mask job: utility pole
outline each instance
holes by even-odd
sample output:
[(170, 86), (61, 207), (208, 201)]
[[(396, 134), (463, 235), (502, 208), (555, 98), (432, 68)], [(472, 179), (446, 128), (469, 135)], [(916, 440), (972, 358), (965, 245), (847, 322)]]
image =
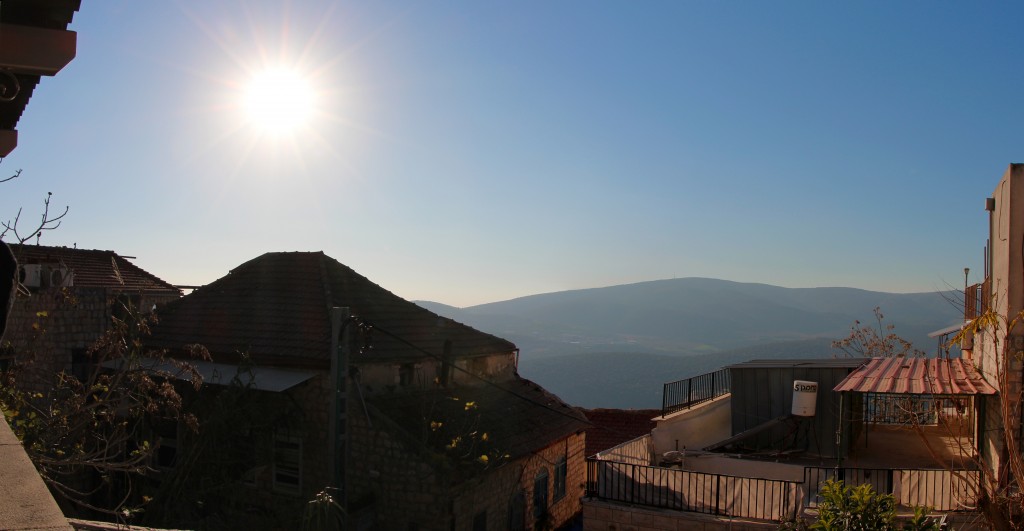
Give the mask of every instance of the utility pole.
[(338, 504), (347, 511), (347, 486), (346, 481), (348, 446), (347, 419), (347, 381), (348, 363), (353, 334), (350, 318), (350, 311), (348, 307), (332, 307), (330, 315), (331, 322), (330, 385), (332, 396), (329, 423), (329, 463), (331, 475), (331, 486), (334, 490), (334, 497)]

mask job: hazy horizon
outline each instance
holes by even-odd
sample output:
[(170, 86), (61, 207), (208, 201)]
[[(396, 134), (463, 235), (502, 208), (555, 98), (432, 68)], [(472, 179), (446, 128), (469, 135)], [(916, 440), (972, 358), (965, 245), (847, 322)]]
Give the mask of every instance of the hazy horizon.
[(48, 191), (53, 209), (71, 208), (59, 230), (43, 234), (42, 244), (112, 249), (169, 282), (192, 285), (210, 282), (267, 251), (321, 250), (405, 299), (437, 301), (461, 307), (541, 293), (694, 276), (794, 287), (839, 286), (890, 292), (925, 292), (964, 285), (963, 267), (979, 282), (988, 223), (984, 205), (1008, 164), (1022, 159), (1024, 50), (1015, 39), (1024, 4), (747, 2), (549, 3), (482, 4), (463, 0), (432, 6), (394, 2), (222, 0), (198, 3), (111, 0), (83, 3), (69, 28), (78, 34), (77, 57), (55, 77), (43, 77), (18, 125), (18, 147), (0, 166), (0, 179), (22, 168), (22, 177), (2, 185), (0, 218), (37, 219)]

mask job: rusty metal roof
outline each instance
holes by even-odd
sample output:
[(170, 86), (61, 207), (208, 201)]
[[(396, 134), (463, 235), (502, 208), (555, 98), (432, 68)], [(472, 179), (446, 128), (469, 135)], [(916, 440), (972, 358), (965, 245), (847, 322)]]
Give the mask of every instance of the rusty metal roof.
[(972, 366), (960, 359), (912, 358), (898, 357), (900, 358), (873, 358), (867, 364), (851, 373), (835, 387), (833, 391), (844, 392), (891, 394), (938, 395), (991, 395), (997, 392)]

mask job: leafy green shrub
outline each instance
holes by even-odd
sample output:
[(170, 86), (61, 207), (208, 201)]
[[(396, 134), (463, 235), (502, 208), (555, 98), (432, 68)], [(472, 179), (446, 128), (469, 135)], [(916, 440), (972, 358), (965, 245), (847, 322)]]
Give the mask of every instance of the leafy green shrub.
[[(818, 507), (818, 519), (809, 528), (824, 531), (874, 531), (901, 529), (897, 524), (896, 503), (894, 495), (877, 493), (870, 484), (864, 484), (853, 487), (846, 486), (842, 481), (828, 480), (823, 485), (820, 492), (822, 500)], [(932, 531), (938, 528), (936, 521), (927, 515), (928, 509), (924, 507), (915, 507), (913, 517), (903, 523), (902, 529), (906, 531)], [(793, 530), (802, 528), (798, 522), (788, 522), (779, 527)]]

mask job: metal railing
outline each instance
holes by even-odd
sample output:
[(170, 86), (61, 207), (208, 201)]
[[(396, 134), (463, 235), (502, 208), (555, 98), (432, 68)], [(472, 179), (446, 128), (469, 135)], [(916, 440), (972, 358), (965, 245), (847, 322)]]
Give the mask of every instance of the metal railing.
[(905, 507), (924, 506), (939, 511), (975, 511), (981, 485), (981, 473), (976, 470), (914, 469), (893, 469), (805, 467), (803, 482), (700, 472), (641, 464), (641, 455), (626, 457), (632, 463), (617, 460), (617, 454), (629, 453), (647, 443), (642, 437), (619, 446), (614, 455), (603, 452), (587, 459), (586, 495), (591, 498), (651, 507), (715, 515), (778, 521), (793, 518), (804, 507), (817, 507), (821, 501), (820, 489), (828, 479), (838, 479), (851, 486), (870, 484), (876, 492), (894, 495), (897, 504)]
[(664, 384), (662, 416), (688, 408), (732, 392), (729, 372), (726, 368), (714, 372)]
[(793, 518), (801, 508), (804, 497), (802, 482), (740, 477), (626, 463), (587, 458), (586, 496), (593, 498), (653, 507), (715, 515), (777, 521)]
[(974, 510), (980, 487), (981, 473), (976, 470), (914, 469), (831, 468), (823, 467), (805, 467), (804, 485), (806, 494), (805, 505), (809, 507), (816, 507), (821, 500), (819, 493), (822, 485), (829, 479), (838, 479), (851, 486), (866, 484), (870, 484), (876, 492), (891, 494), (895, 497), (897, 504), (909, 507), (916, 506), (926, 506), (939, 511), (955, 511)]

